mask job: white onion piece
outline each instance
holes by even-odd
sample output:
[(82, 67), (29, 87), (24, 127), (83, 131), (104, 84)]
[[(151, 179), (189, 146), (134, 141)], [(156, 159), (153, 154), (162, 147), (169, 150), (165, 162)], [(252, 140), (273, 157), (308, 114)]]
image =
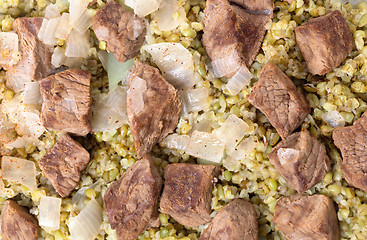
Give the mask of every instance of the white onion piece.
[(277, 155), (280, 163), (283, 165), (290, 162), (295, 162), (297, 159), (300, 153), (300, 151), (295, 149), (289, 148), (279, 148), (277, 152)]
[(44, 37), (45, 33), (48, 23), (49, 20), (45, 18), (44, 18), (42, 22), (41, 28), (40, 29), (38, 33), (38, 36), (39, 40), (43, 42)]
[(20, 55), (18, 43), (18, 36), (16, 33), (10, 32), (0, 32), (0, 65), (4, 65), (11, 66), (17, 63), (20, 59)]
[(102, 132), (113, 130), (119, 128), (124, 124), (128, 123), (128, 120), (126, 110), (126, 101), (127, 87), (118, 86), (106, 95), (101, 97), (100, 99), (95, 102), (95, 105), (92, 120), (92, 131), (97, 132), (101, 131)]
[(99, 179), (99, 180), (88, 186), (83, 187), (78, 190), (74, 195), (71, 200), (71, 203), (79, 210), (83, 209), (85, 206), (85, 200), (89, 199), (86, 197), (85, 192), (87, 189), (91, 189), (96, 187), (101, 181), (101, 179)]
[(65, 57), (65, 59), (63, 63), (63, 65), (67, 66), (71, 68), (76, 67), (80, 67), (83, 63), (83, 58), (81, 57)]
[(134, 114), (138, 114), (139, 113), (144, 109), (144, 104), (143, 93), (147, 90), (146, 81), (136, 76), (134, 76), (134, 82), (133, 80), (130, 86), (129, 85), (128, 94), (129, 94), (133, 96), (135, 95), (140, 97), (135, 98), (131, 103), (132, 112), (134, 112)]
[(187, 108), (188, 113), (189, 112), (195, 112), (203, 110), (207, 110), (210, 106), (209, 97), (209, 90), (206, 88), (197, 88), (199, 89), (195, 89), (187, 90), (182, 92), (182, 99), (184, 107)]
[(50, 19), (60, 17), (60, 12), (56, 4), (49, 4), (46, 8), (45, 15), (43, 16), (47, 19)]
[(239, 143), (248, 131), (249, 127), (247, 123), (233, 114), (231, 114), (222, 125), (222, 126), (215, 131), (215, 132), (219, 139), (221, 139), (225, 145), (228, 151), (232, 151)]
[(235, 160), (241, 160), (245, 158), (256, 148), (258, 141), (255, 137), (251, 136), (252, 137), (249, 137), (240, 142), (233, 150), (226, 153)]
[(86, 10), (89, 3), (89, 0), (69, 0), (70, 5), (69, 6), (69, 11), (70, 15), (69, 22), (71, 26), (75, 28), (79, 23), (80, 19), (81, 19), (84, 12)]
[(59, 23), (55, 32), (55, 37), (66, 41), (67, 37), (72, 29), (72, 27), (69, 23), (69, 18), (70, 14), (68, 13), (63, 13), (60, 18), (60, 19)]
[(36, 177), (36, 170), (35, 163), (31, 161), (14, 157), (3, 156), (2, 159), (2, 175), (3, 179), (21, 184), (25, 186), (31, 190), (35, 190), (37, 188)]
[(42, 102), (42, 98), (40, 92), (40, 87), (39, 82), (28, 82), (30, 83), (26, 83), (25, 88), (23, 94), (23, 103), (28, 104), (39, 104)]
[(61, 47), (56, 47), (54, 50), (54, 51), (51, 58), (51, 64), (56, 68), (60, 67), (64, 62), (65, 60), (65, 49)]
[(170, 134), (162, 140), (161, 145), (161, 146), (172, 149), (176, 149), (184, 152), (189, 143), (190, 139), (191, 138), (187, 135)]
[(226, 86), (227, 89), (231, 95), (236, 95), (247, 85), (248, 85), (253, 77), (253, 76), (246, 66), (241, 66), (234, 76), (231, 78), (229, 80)]
[(62, 202), (61, 198), (53, 197), (42, 196), (40, 200), (39, 209), (39, 225), (51, 231), (59, 229), (60, 225), (60, 216), (61, 202)]
[(189, 144), (186, 149), (186, 153), (190, 155), (210, 161), (218, 163), (220, 163), (224, 153), (224, 149), (225, 147), (223, 143), (217, 138), (215, 134), (203, 132), (195, 131), (192, 133)]
[(125, 0), (125, 5), (126, 5), (134, 10), (134, 13), (140, 17), (144, 17), (152, 13), (158, 9), (162, 0)]
[(69, 35), (67, 39), (66, 45), (65, 54), (68, 57), (75, 57), (86, 58), (88, 55), (89, 50), (90, 46), (89, 39), (89, 33), (81, 34), (76, 30), (72, 30)]
[(211, 124), (212, 124), (210, 120), (204, 119), (198, 122), (194, 122), (192, 126), (192, 128), (190, 132), (192, 132), (196, 130), (198, 131), (205, 132), (211, 132), (212, 126), (211, 128)]
[(338, 111), (334, 110), (334, 111), (327, 112), (322, 114), (322, 119), (330, 126), (334, 128), (339, 127), (344, 127), (345, 125), (345, 120), (342, 116)]
[(237, 54), (233, 53), (232, 55), (228, 55), (224, 54), (222, 56), (218, 57), (212, 61), (212, 64), (215, 76), (219, 78), (226, 76), (228, 76), (234, 73), (240, 68), (240, 64), (241, 60)]
[(84, 11), (84, 12), (78, 23), (78, 24), (75, 28), (78, 32), (82, 34), (86, 32), (88, 28), (92, 25), (92, 22), (93, 16), (90, 11)]
[(15, 148), (22, 148), (27, 146), (28, 145), (39, 146), (43, 146), (43, 141), (42, 143), (39, 139), (32, 137), (27, 136), (23, 136), (15, 139), (15, 140), (5, 144), (5, 147), (10, 149)]
[(60, 19), (60, 17), (56, 18), (55, 18), (48, 20), (47, 24), (43, 37), (42, 41), (46, 44), (52, 46), (57, 45), (57, 38), (55, 37), (55, 33), (59, 23)]
[(100, 229), (101, 224), (103, 219), (103, 212), (97, 201), (95, 199), (91, 199), (87, 204), (85, 208), (80, 212), (78, 216), (74, 217), (70, 217), (69, 223), (68, 225), (71, 236), (71, 240), (94, 240), (97, 235)]
[[(163, 1), (160, 8), (154, 14), (154, 16), (157, 22), (158, 26), (158, 28), (162, 31), (170, 31), (177, 28), (179, 26), (185, 21), (186, 15), (185, 11), (183, 7), (179, 6), (177, 0), (167, 0)], [(176, 11), (178, 11), (179, 15), (177, 18), (174, 18), (174, 13), (175, 15)]]
[(160, 43), (144, 46), (142, 49), (146, 51), (152, 55), (153, 60), (157, 65), (161, 71), (164, 78), (173, 85), (176, 89), (188, 89), (195, 85), (194, 68), (193, 57), (191, 53), (185, 47), (178, 43)]
[(223, 166), (230, 171), (237, 172), (241, 170), (241, 165), (240, 161), (235, 159), (230, 156), (226, 155), (228, 156), (224, 159), (223, 160)]

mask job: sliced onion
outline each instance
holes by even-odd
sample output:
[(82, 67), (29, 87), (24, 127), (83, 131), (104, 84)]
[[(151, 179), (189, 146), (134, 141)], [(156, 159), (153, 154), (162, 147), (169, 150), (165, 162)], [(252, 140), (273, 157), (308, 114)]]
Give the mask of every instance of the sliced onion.
[[(186, 18), (186, 14), (184, 8), (178, 5), (178, 4), (177, 0), (167, 0), (162, 2), (161, 7), (154, 14), (155, 19), (156, 19), (158, 26), (158, 28), (162, 31), (170, 31), (177, 28), (179, 26), (184, 22)], [(174, 14), (178, 11), (179, 16), (175, 19)]]
[(23, 93), (23, 103), (28, 104), (39, 104), (42, 102), (42, 98), (40, 92), (40, 87), (39, 82), (28, 82), (30, 83), (26, 83), (24, 92)]
[(63, 13), (60, 18), (60, 20), (55, 33), (55, 37), (64, 40), (66, 40), (69, 34), (72, 29), (72, 27), (69, 23), (69, 18), (70, 14), (68, 13)]
[(42, 196), (40, 200), (39, 209), (39, 225), (51, 231), (59, 229), (60, 225), (60, 216), (61, 202), (62, 202), (61, 198), (56, 197), (52, 197)]
[(89, 50), (90, 46), (89, 39), (89, 33), (81, 34), (76, 30), (72, 30), (69, 36), (68, 36), (66, 45), (65, 54), (67, 57), (86, 58), (88, 55)]
[(126, 99), (127, 87), (118, 86), (106, 95), (103, 96), (95, 102), (95, 105), (92, 120), (92, 131), (97, 132), (101, 131), (102, 132), (113, 130), (119, 128), (124, 124), (128, 123), (128, 120), (126, 110)]
[(189, 89), (195, 84), (194, 69), (193, 57), (189, 50), (184, 47), (178, 43), (159, 43), (157, 44), (147, 45), (142, 48), (152, 55), (153, 60), (158, 66), (161, 71), (164, 78), (173, 85), (176, 89)]
[(300, 153), (300, 151), (295, 149), (289, 148), (279, 148), (277, 152), (277, 155), (280, 163), (283, 165), (287, 163), (296, 161)]
[(181, 91), (182, 100), (184, 108), (186, 108), (188, 112), (196, 112), (202, 110), (206, 110), (210, 107), (209, 90), (206, 88), (200, 88), (196, 89), (186, 90), (182, 92)]
[(94, 240), (96, 236), (97, 236), (101, 226), (103, 218), (103, 211), (96, 200), (92, 198), (87, 204), (85, 208), (80, 212), (78, 216), (70, 218), (68, 225), (72, 240)]
[(46, 7), (45, 16), (43, 16), (47, 19), (50, 19), (60, 17), (60, 12), (56, 4), (50, 4)]
[(137, 96), (131, 104), (132, 111), (136, 114), (140, 113), (144, 108), (144, 102), (143, 95), (142, 93), (147, 90), (146, 81), (136, 76), (135, 75), (134, 80), (129, 87), (128, 92), (131, 96)]
[(230, 171), (237, 172), (241, 170), (241, 165), (240, 161), (235, 159), (230, 156), (228, 156), (224, 159), (223, 160), (223, 166)]
[(87, 8), (88, 4), (89, 4), (89, 0), (69, 0), (70, 3), (69, 8), (70, 17), (69, 20), (70, 25), (75, 28), (78, 25), (81, 18)]
[(67, 66), (71, 68), (76, 67), (80, 67), (83, 63), (83, 58), (81, 57), (65, 57), (65, 59), (63, 63), (63, 65)]
[(10, 149), (17, 148), (21, 148), (25, 147), (29, 145), (38, 146), (43, 146), (43, 141), (42, 143), (39, 139), (32, 137), (26, 136), (22, 136), (15, 139), (15, 140), (5, 144), (5, 147)]
[(186, 153), (193, 156), (217, 163), (220, 163), (224, 153), (224, 149), (225, 147), (223, 143), (217, 138), (215, 134), (203, 132), (195, 131), (192, 133), (189, 144), (186, 149)]
[(212, 127), (211, 126), (211, 121), (206, 119), (204, 119), (198, 122), (195, 122), (193, 123), (191, 131), (194, 132), (192, 131), (198, 130), (196, 131), (207, 132), (211, 132)]
[(11, 66), (15, 64), (19, 61), (20, 57), (18, 42), (18, 36), (16, 33), (10, 32), (0, 32), (0, 65), (4, 65)]
[(258, 143), (257, 137), (251, 136), (245, 139), (241, 142), (231, 151), (227, 152), (227, 154), (235, 160), (241, 160), (247, 157), (256, 147)]
[(345, 125), (345, 120), (339, 112), (335, 110), (336, 111), (332, 111), (328, 112), (322, 114), (322, 119), (330, 126), (334, 128), (339, 127), (344, 127)]
[(79, 21), (77, 26), (75, 28), (78, 32), (82, 34), (86, 32), (92, 24), (93, 16), (91, 12), (92, 11), (84, 11), (84, 12)]
[(55, 37), (55, 33), (58, 26), (59, 25), (60, 17), (56, 18), (55, 18), (48, 20), (47, 25), (45, 31), (43, 35), (42, 41), (46, 44), (52, 46), (57, 45), (57, 38)]
[(101, 181), (101, 179), (99, 179), (99, 180), (88, 186), (80, 188), (74, 195), (72, 198), (71, 202), (78, 210), (82, 210), (85, 206), (85, 200), (89, 199), (86, 197), (85, 192), (87, 189), (91, 189), (96, 187)]
[(230, 79), (229, 80), (226, 86), (227, 89), (231, 95), (237, 95), (247, 84), (248, 86), (250, 82), (253, 77), (253, 76), (246, 66), (241, 66), (234, 76)]
[[(218, 57), (212, 61), (213, 71), (214, 69), (214, 74), (219, 78), (226, 76), (228, 77), (229, 76), (237, 71), (241, 66), (241, 60), (237, 54), (233, 53), (232, 55), (228, 55), (224, 54), (222, 56)], [(233, 51), (228, 51), (231, 52)]]
[(36, 170), (35, 163), (32, 161), (27, 160), (14, 157), (3, 156), (2, 159), (2, 175), (3, 179), (21, 184), (25, 186), (31, 190), (35, 190), (37, 188), (36, 177)]
[(187, 135), (170, 134), (165, 138), (162, 140), (161, 145), (162, 146), (167, 148), (174, 149), (178, 150), (185, 151), (187, 146), (188, 146), (190, 139), (191, 138)]
[(45, 33), (48, 23), (49, 20), (45, 18), (44, 18), (42, 22), (41, 28), (40, 29), (38, 33), (38, 36), (39, 40), (43, 42), (44, 41), (44, 37)]
[(239, 143), (248, 131), (249, 127), (247, 123), (233, 114), (231, 114), (222, 125), (220, 128), (215, 131), (215, 132), (218, 137), (218, 138), (222, 140), (226, 147), (227, 151), (232, 151)]
[(66, 56), (65, 55), (65, 49), (61, 47), (56, 47), (54, 50), (54, 51), (51, 58), (51, 64), (56, 68), (60, 67), (65, 61)]
[(126, 5), (134, 10), (134, 13), (140, 17), (144, 17), (152, 13), (158, 9), (162, 0), (125, 0), (125, 5)]

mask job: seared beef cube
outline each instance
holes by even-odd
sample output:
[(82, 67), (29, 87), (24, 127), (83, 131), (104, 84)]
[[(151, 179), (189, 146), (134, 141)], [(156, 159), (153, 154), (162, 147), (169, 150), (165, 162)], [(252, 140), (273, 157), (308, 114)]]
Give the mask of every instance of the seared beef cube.
[(62, 131), (83, 136), (87, 135), (91, 129), (91, 104), (90, 83), (91, 75), (88, 71), (78, 70), (67, 70), (51, 76), (40, 81), (40, 89), (43, 100), (41, 114), (41, 120), (45, 128)]
[(251, 93), (248, 97), (249, 102), (251, 103), (263, 113), (264, 113), (280, 136), (284, 139), (294, 131), (298, 127), (302, 124), (304, 120), (311, 110), (308, 101), (296, 87), (290, 78), (279, 69), (275, 64), (267, 63), (262, 69), (260, 73), (259, 79), (253, 88)]
[(367, 192), (367, 125), (367, 113), (365, 112), (361, 117), (361, 118), (355, 121), (352, 126), (335, 128), (333, 132), (333, 136), (334, 144), (341, 150), (342, 156), (341, 168), (344, 177), (349, 184), (366, 192)]
[(215, 240), (219, 239), (242, 240), (244, 239), (249, 240), (258, 240), (258, 229), (257, 214), (253, 205), (249, 202), (245, 200), (241, 199), (236, 199), (227, 205), (219, 211), (212, 220), (209, 226), (201, 236), (200, 240)]
[(232, 5), (226, 0), (208, 0), (205, 9), (203, 43), (209, 56), (213, 62), (213, 67), (218, 78), (224, 76), (231, 77), (242, 67), (250, 67), (259, 50), (266, 31), (265, 25), (271, 20), (270, 16), (266, 14), (259, 14), (245, 10), (237, 5)]
[(40, 80), (50, 75), (54, 70), (51, 64), (52, 48), (51, 48), (40, 41), (37, 36), (42, 24), (43, 18), (37, 17), (30, 18), (22, 17), (15, 20), (13, 24), (13, 28), (17, 33), (19, 37), (19, 49), (21, 53), (21, 60), (17, 64), (10, 67), (6, 72), (7, 86), (9, 88), (16, 92), (23, 91), (26, 83)]
[(47, 178), (61, 197), (65, 197), (69, 195), (75, 188), (77, 186), (81, 176), (82, 171), (85, 169), (90, 159), (90, 156), (87, 150), (82, 147), (79, 143), (74, 140), (68, 135), (64, 134), (59, 138), (57, 142), (47, 153), (39, 162), (39, 166)]
[(330, 161), (326, 153), (325, 146), (321, 143), (305, 129), (300, 132), (294, 133), (278, 144), (269, 154), (269, 159), (279, 173), (286, 181), (291, 188), (296, 189), (299, 193), (303, 193), (312, 187), (321, 180), (330, 169)]
[(287, 240), (313, 239), (322, 240), (334, 240), (339, 239), (339, 229), (337, 217), (333, 202), (331, 199), (323, 195), (316, 194), (312, 196), (297, 194), (289, 197), (283, 197), (277, 202), (275, 207), (273, 221), (279, 229), (285, 236)]
[(270, 15), (272, 18), (272, 15), (274, 7), (274, 1), (272, 0), (228, 0), (231, 2), (239, 5), (248, 11), (253, 12), (259, 14), (263, 14)]
[(181, 108), (181, 102), (178, 94), (174, 87), (161, 76), (158, 69), (138, 61), (135, 64), (133, 71), (130, 76), (129, 87), (127, 94), (127, 112), (131, 130), (138, 156), (141, 157), (150, 152), (154, 145), (155, 145), (163, 139), (176, 128)]
[(201, 165), (181, 163), (167, 165), (164, 169), (165, 184), (160, 203), (160, 208), (163, 213), (166, 213), (173, 217), (177, 222), (185, 226), (194, 227), (204, 224), (210, 221), (211, 208), (210, 206), (212, 195), (213, 179), (219, 175), (221, 170), (218, 166), (208, 165)]
[(6, 200), (2, 208), (1, 219), (1, 236), (3, 240), (38, 240), (38, 227), (39, 227), (37, 219), (33, 216), (23, 207), (19, 205), (13, 200)]
[(127, 171), (123, 174), (119, 180), (111, 184), (104, 196), (104, 205), (108, 215), (111, 227), (117, 231), (117, 236), (119, 240), (136, 240), (142, 231), (149, 226), (154, 226), (158, 215), (158, 197), (159, 197), (162, 185), (162, 180), (150, 157), (146, 154), (143, 158), (127, 169)]
[(117, 60), (121, 62), (124, 62), (138, 55), (141, 47), (144, 43), (146, 30), (144, 21), (136, 15), (119, 4), (113, 1), (109, 1), (103, 9), (99, 10), (93, 19), (93, 29), (99, 41), (105, 41), (107, 44), (107, 50), (114, 53)]
[(305, 23), (295, 29), (296, 39), (298, 45), (306, 62), (309, 72), (314, 75), (322, 75), (339, 66), (353, 49), (354, 45), (354, 38), (350, 30), (346, 21), (338, 10), (335, 11), (320, 17), (312, 19)]

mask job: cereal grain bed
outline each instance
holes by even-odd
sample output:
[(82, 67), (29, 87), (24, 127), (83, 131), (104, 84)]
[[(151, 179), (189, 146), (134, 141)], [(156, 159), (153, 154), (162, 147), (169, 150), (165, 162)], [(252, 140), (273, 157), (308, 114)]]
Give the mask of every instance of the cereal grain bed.
[[(254, 76), (250, 85), (237, 94), (232, 96), (225, 87), (228, 78), (215, 78), (211, 62), (202, 44), (204, 9), (206, 4), (206, 0), (178, 0), (178, 5), (183, 7), (187, 18), (173, 31), (160, 31), (156, 21), (151, 15), (146, 16), (147, 32), (145, 45), (168, 42), (180, 43), (189, 50), (194, 59), (195, 81), (195, 88), (208, 90), (209, 96), (206, 110), (195, 111), (180, 117), (178, 125), (174, 132), (179, 135), (191, 135), (194, 130), (206, 128), (212, 131), (220, 127), (231, 114), (244, 120), (248, 127), (245, 134), (245, 139), (249, 139), (256, 145), (238, 161), (225, 156), (222, 161), (223, 171), (214, 186), (211, 207), (213, 216), (227, 204), (237, 198), (249, 200), (254, 206), (258, 217), (259, 233), (260, 239), (286, 239), (272, 221), (276, 202), (283, 196), (289, 196), (297, 192), (290, 188), (268, 160), (268, 155), (274, 146), (280, 141), (280, 137), (264, 115), (248, 102), (247, 97), (258, 78), (261, 69), (267, 62), (272, 62), (291, 78), (298, 88), (306, 97), (311, 107), (311, 112), (301, 126), (307, 129), (324, 144), (331, 163), (331, 169), (322, 180), (305, 193), (309, 195), (322, 194), (331, 198), (336, 206), (341, 239), (367, 239), (367, 193), (346, 183), (340, 168), (341, 155), (331, 138), (334, 129), (328, 121), (325, 114), (338, 112), (347, 126), (353, 124), (367, 108), (367, 44), (367, 3), (363, 1), (354, 5), (334, 0), (321, 0), (313, 1), (294, 0), (290, 3), (283, 1), (275, 1), (273, 20), (266, 25), (267, 31), (260, 50), (249, 70)], [(77, 140), (89, 151), (91, 158), (75, 190), (68, 197), (62, 198), (60, 214), (60, 226), (56, 231), (40, 227), (40, 239), (53, 240), (72, 239), (68, 228), (70, 219), (78, 215), (85, 204), (94, 198), (102, 206), (102, 198), (108, 187), (115, 181), (120, 178), (129, 167), (137, 161), (137, 156), (129, 125), (125, 124), (118, 129), (104, 132), (95, 132)], [(334, 10), (340, 10), (354, 36), (355, 47), (339, 67), (332, 70), (323, 76), (315, 76), (309, 73), (295, 38), (295, 28), (311, 18), (322, 16)], [(4, 184), (4, 188), (0, 195), (0, 211), (5, 200), (13, 198), (18, 204), (30, 208), (30, 213), (39, 218), (39, 204), (42, 196), (60, 197), (38, 167), (38, 162), (55, 143), (62, 132), (46, 131), (39, 137), (41, 144), (28, 144), (24, 147), (20, 148), (2, 150), (1, 155), (17, 157), (33, 161), (36, 166), (38, 188), (32, 191), (26, 186), (0, 179)], [(0, 0), (0, 31), (5, 32), (12, 31), (12, 24), (15, 19), (22, 16), (30, 17), (44, 16), (47, 5), (54, 3), (61, 12), (67, 12), (69, 7), (68, 0)], [(193, 228), (183, 226), (179, 224), (167, 214), (159, 213), (159, 227), (146, 229), (137, 239), (195, 240), (199, 238), (210, 223)], [(108, 77), (99, 59), (98, 52), (106, 49), (106, 42), (98, 41), (93, 31), (90, 31), (90, 43), (89, 56), (78, 67), (92, 73), (91, 86), (92, 98), (96, 101), (100, 95), (108, 93)], [(161, 175), (165, 166), (174, 163), (193, 163), (208, 164), (206, 160), (191, 156), (183, 151), (170, 149), (162, 142), (152, 149), (153, 161)], [(117, 239), (116, 231), (111, 228), (106, 211), (103, 209), (103, 221), (96, 239)], [(19, 95), (6, 87), (5, 70), (0, 70), (0, 101), (3, 104)], [(96, 0), (88, 7), (91, 15), (106, 5), (105, 0)], [(156, 67), (150, 54), (142, 50), (137, 58)], [(64, 41), (58, 40), (58, 46), (64, 46)]]

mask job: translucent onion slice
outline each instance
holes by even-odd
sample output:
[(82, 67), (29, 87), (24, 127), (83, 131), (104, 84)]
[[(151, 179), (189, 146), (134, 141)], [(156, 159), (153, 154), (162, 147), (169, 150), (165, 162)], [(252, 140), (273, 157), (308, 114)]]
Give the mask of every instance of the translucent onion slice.
[(85, 34), (81, 34), (77, 31), (73, 29), (67, 39), (65, 53), (66, 57), (85, 58), (89, 55), (88, 54), (90, 46), (89, 39), (89, 34), (87, 31)]
[(45, 18), (44, 18), (42, 22), (41, 28), (40, 29), (38, 33), (38, 36), (39, 40), (43, 42), (44, 41), (44, 37), (45, 33), (48, 23), (49, 20)]
[(247, 84), (248, 86), (250, 82), (253, 77), (253, 76), (246, 66), (241, 66), (234, 76), (231, 78), (229, 80), (226, 86), (227, 89), (231, 95), (237, 95)]
[(186, 108), (188, 112), (195, 112), (203, 110), (207, 110), (210, 106), (209, 90), (206, 88), (197, 88), (199, 89), (194, 89), (183, 91), (181, 94), (184, 107), (185, 108)]
[(335, 110), (336, 111), (332, 111), (328, 112), (322, 114), (322, 119), (330, 126), (334, 128), (339, 127), (344, 127), (345, 125), (345, 120), (339, 112)]
[(41, 146), (45, 145), (42, 142), (36, 138), (27, 136), (23, 136), (15, 139), (15, 140), (5, 144), (5, 147), (10, 149), (17, 148), (22, 148), (28, 146), (26, 145)]
[(14, 157), (3, 156), (2, 159), (2, 175), (3, 179), (21, 184), (25, 186), (31, 190), (35, 190), (37, 188), (36, 177), (36, 170), (35, 163), (31, 161)]
[(194, 68), (193, 57), (191, 53), (185, 47), (178, 43), (160, 43), (144, 46), (142, 49), (146, 51), (152, 55), (153, 60), (157, 65), (161, 71), (164, 78), (173, 85), (176, 89), (188, 89), (195, 85)]
[(177, 0), (167, 0), (162, 2), (161, 7), (154, 13), (154, 17), (157, 21), (158, 27), (161, 31), (170, 31), (177, 28), (179, 26), (185, 21), (186, 15), (185, 11), (183, 7), (179, 6)]
[(180, 150), (181, 151), (185, 151), (187, 146), (188, 146), (190, 139), (191, 138), (187, 135), (170, 134), (165, 138), (164, 138), (160, 144), (161, 144), (161, 146), (172, 149)]
[(69, 18), (70, 14), (68, 13), (63, 13), (60, 18), (60, 19), (59, 23), (55, 32), (55, 37), (64, 40), (66, 40), (69, 34), (72, 29), (72, 27), (69, 23)]
[(82, 34), (86, 32), (92, 24), (92, 20), (94, 15), (93, 16), (92, 11), (85, 10), (79, 21), (77, 26), (75, 28), (78, 32)]
[(26, 83), (24, 92), (23, 93), (23, 103), (28, 104), (39, 104), (42, 102), (42, 98), (40, 92), (40, 87), (39, 82), (28, 82), (30, 83)]
[(60, 67), (65, 61), (66, 56), (65, 55), (65, 49), (61, 47), (56, 47), (54, 50), (54, 51), (51, 58), (51, 64), (56, 68)]
[(224, 144), (225, 144), (226, 148), (228, 151), (232, 151), (239, 143), (248, 131), (249, 127), (247, 123), (233, 114), (231, 114), (222, 125), (222, 126), (215, 131), (215, 132), (219, 139), (221, 139)]
[(101, 226), (103, 218), (103, 210), (95, 199), (91, 199), (87, 204), (85, 208), (80, 212), (78, 216), (70, 218), (68, 225), (72, 240), (94, 240), (96, 236), (97, 236)]
[(192, 133), (189, 144), (186, 149), (186, 153), (193, 156), (217, 163), (220, 163), (222, 159), (224, 152), (225, 145), (219, 140), (215, 134), (203, 132), (195, 131)]
[[(219, 78), (226, 76), (228, 77), (234, 73), (236, 73), (241, 66), (241, 60), (237, 54), (233, 53), (232, 55), (228, 55), (224, 54), (222, 56), (218, 57), (212, 61), (213, 71), (214, 69), (214, 74)], [(229, 51), (227, 52), (233, 52), (233, 50)]]
[(87, 8), (88, 4), (89, 4), (89, 0), (69, 0), (70, 5), (69, 6), (69, 11), (70, 15), (69, 22), (71, 26), (75, 28), (78, 25), (81, 18)]
[(297, 159), (300, 153), (300, 151), (295, 149), (289, 148), (279, 148), (277, 152), (277, 155), (280, 163), (283, 165), (290, 162), (295, 162)]
[(244, 159), (256, 148), (258, 141), (256, 137), (252, 136), (250, 136), (242, 141), (231, 151), (227, 152), (228, 155), (235, 160), (240, 160)]
[(50, 19), (60, 17), (60, 12), (56, 4), (49, 4), (46, 8), (45, 15), (43, 16), (47, 19)]
[(126, 5), (134, 10), (134, 13), (140, 17), (144, 17), (152, 13), (158, 9), (162, 0), (125, 0), (125, 5)]
[(61, 202), (62, 202), (61, 198), (53, 197), (42, 196), (40, 200), (39, 209), (39, 225), (51, 231), (59, 229), (60, 225), (60, 216)]
[(230, 156), (228, 156), (224, 159), (223, 160), (223, 166), (230, 171), (237, 172), (241, 170), (241, 165), (240, 161), (235, 159)]
[(10, 32), (0, 32), (0, 65), (4, 65), (11, 66), (17, 63), (20, 58), (19, 48), (18, 43), (18, 36), (16, 33)]
[(42, 41), (46, 44), (52, 46), (57, 45), (57, 38), (55, 37), (55, 33), (58, 26), (59, 25), (60, 17), (56, 18), (55, 18), (48, 20), (47, 25), (43, 34), (43, 36)]

